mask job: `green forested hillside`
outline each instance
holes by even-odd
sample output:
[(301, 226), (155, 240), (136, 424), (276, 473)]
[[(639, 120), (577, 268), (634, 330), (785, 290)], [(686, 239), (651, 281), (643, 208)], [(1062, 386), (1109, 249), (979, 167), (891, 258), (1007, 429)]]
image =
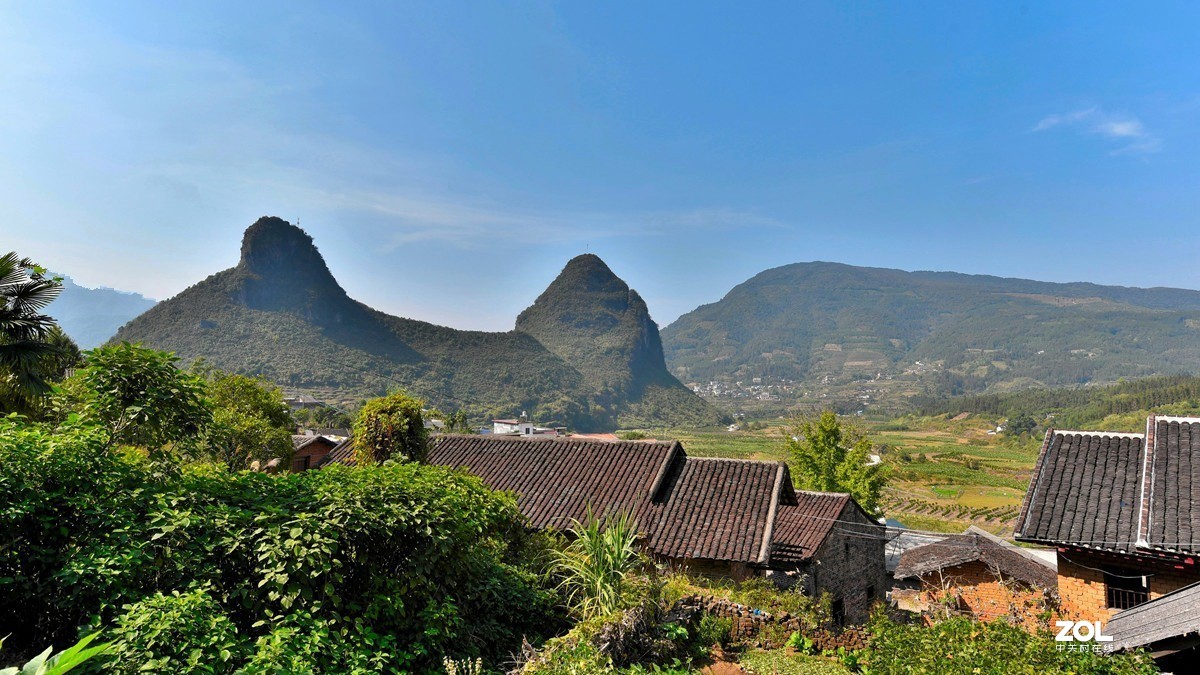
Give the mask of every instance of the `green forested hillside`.
[[(289, 388), (346, 400), (381, 394), (390, 388), (404, 387), (442, 408), (463, 409), (477, 417), (531, 412), (538, 421), (563, 423), (585, 431), (656, 423), (703, 424), (719, 421), (721, 414), (668, 375), (659, 352), (641, 350), (639, 341), (658, 343), (657, 330), (640, 300), (624, 309), (591, 305), (607, 299), (571, 282), (575, 260), (527, 313), (526, 330), (503, 333), (462, 331), (380, 313), (348, 297), (332, 277), (308, 234), (277, 218), (263, 218), (246, 231), (239, 265), (214, 275), (151, 309), (123, 328), (115, 337), (174, 351), (187, 360), (202, 358), (225, 370), (262, 375)], [(590, 340), (601, 347), (592, 358), (562, 347), (572, 340)], [(637, 297), (602, 264), (601, 285)], [(574, 316), (610, 318), (612, 326), (575, 321)], [(555, 316), (564, 307), (575, 307), (576, 315)], [(624, 326), (639, 326), (640, 333), (625, 331)], [(559, 340), (556, 329), (570, 332)]]
[(691, 311), (663, 330), (664, 351), (672, 372), (684, 381), (735, 380), (798, 381), (799, 389), (864, 381), (881, 382), (903, 380), (911, 384), (910, 393), (926, 392), (939, 395), (1112, 381), (1127, 378), (1200, 371), (1200, 292), (1174, 289), (1136, 289), (1081, 283), (1062, 284), (951, 273), (909, 272), (826, 263), (799, 263), (765, 271), (731, 290), (721, 301)]
[(1167, 414), (1200, 414), (1200, 376), (1161, 376), (1104, 386), (1080, 388), (1061, 388), (994, 394), (963, 396), (940, 400), (918, 401), (918, 414), (931, 415), (970, 413), (988, 415), (999, 418), (1024, 414), (1032, 416), (1037, 422), (1060, 428), (1138, 431), (1148, 412)]

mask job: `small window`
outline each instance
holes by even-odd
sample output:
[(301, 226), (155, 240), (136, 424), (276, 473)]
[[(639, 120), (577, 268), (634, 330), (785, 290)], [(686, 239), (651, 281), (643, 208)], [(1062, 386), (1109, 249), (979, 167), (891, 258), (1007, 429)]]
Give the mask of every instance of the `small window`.
[(1105, 571), (1104, 576), (1106, 590), (1107, 608), (1123, 610), (1145, 603), (1149, 600), (1148, 584), (1146, 576), (1134, 570), (1111, 568)]
[(308, 470), (310, 467), (310, 456), (295, 457), (293, 460), (292, 467), (292, 472), (299, 472)]
[(845, 613), (843, 600), (839, 598), (832, 601), (832, 617), (836, 625), (841, 626), (845, 624)]
[(865, 592), (867, 600), (871, 600), (875, 598), (875, 587), (872, 585), (868, 585)]
[(849, 556), (850, 554), (850, 542), (847, 538), (843, 542), (844, 551), (844, 555)]

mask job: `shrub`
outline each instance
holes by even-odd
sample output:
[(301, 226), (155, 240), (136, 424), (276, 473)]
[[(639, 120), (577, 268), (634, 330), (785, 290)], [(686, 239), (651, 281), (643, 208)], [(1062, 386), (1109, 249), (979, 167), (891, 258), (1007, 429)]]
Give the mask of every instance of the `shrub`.
[(368, 400), (359, 411), (353, 426), (356, 462), (361, 465), (384, 462), (389, 459), (399, 459), (423, 461), (427, 454), (429, 441), (422, 415), (423, 402), (396, 391), (389, 396)]
[(872, 616), (869, 628), (871, 633), (870, 649), (858, 652), (861, 664), (874, 675), (922, 673), (944, 675), (983, 673), (1007, 673), (1020, 666), (1023, 672), (1050, 673), (1087, 673), (1121, 675), (1141, 675), (1159, 672), (1150, 659), (1142, 653), (1109, 655), (1086, 652), (1057, 651), (1052, 633), (1045, 631), (1033, 634), (1002, 621), (983, 623), (964, 618), (951, 618), (929, 626), (896, 624), (881, 611)]
[[(123, 654), (158, 654), (158, 636), (173, 636), (182, 655), (199, 649), (204, 663), (225, 664), (219, 644), (230, 650), (230, 663), (248, 659), (259, 672), (273, 672), (267, 654), (291, 658), (289, 671), (332, 669), (337, 671), (422, 670), (441, 667), (441, 657), (481, 657), (490, 664), (508, 656), (528, 636), (536, 642), (542, 626), (557, 626), (553, 595), (541, 589), (536, 577), (510, 563), (523, 522), (511, 496), (491, 491), (466, 473), (411, 463), (356, 468), (340, 466), (294, 474), (231, 473), (214, 465), (172, 468), (108, 450), (105, 430), (67, 425), (52, 434), (40, 427), (0, 418), (0, 624), (13, 632), (13, 647), (26, 652), (42, 642), (72, 642), (81, 626), (117, 625)], [(224, 636), (226, 625), (237, 629), (238, 649), (197, 633), (191, 621), (206, 622)]]
[(705, 647), (710, 647), (715, 645), (723, 647), (727, 645), (731, 635), (733, 624), (731, 619), (726, 617), (716, 617), (706, 613), (700, 620), (697, 627), (695, 640), (698, 645)]
[(811, 654), (814, 648), (814, 642), (808, 637), (798, 632), (793, 632), (786, 642), (786, 646), (791, 648), (802, 654)]
[(205, 589), (197, 589), (188, 593), (155, 594), (141, 601), (125, 606), (125, 613), (118, 618), (113, 633), (113, 646), (108, 655), (110, 671), (130, 674), (152, 670), (162, 671), (185, 668), (189, 671), (201, 670), (211, 673), (229, 673), (240, 662), (243, 645), (239, 644), (236, 627)]

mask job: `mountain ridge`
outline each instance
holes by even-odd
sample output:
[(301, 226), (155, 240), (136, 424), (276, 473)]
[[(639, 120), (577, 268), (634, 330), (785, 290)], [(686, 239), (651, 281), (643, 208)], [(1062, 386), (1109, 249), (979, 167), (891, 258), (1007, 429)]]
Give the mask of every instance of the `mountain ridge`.
[(54, 275), (62, 277), (62, 292), (48, 307), (47, 312), (51, 314), (59, 325), (76, 343), (82, 349), (89, 349), (101, 345), (115, 334), (119, 328), (154, 305), (156, 301), (134, 292), (103, 287), (92, 288), (79, 285), (68, 275)]
[(719, 300), (684, 314), (662, 330), (666, 358), (673, 374), (685, 381), (750, 381), (754, 378), (793, 381), (800, 389), (902, 378), (910, 380), (909, 393), (954, 394), (1024, 387), (1074, 385), (1150, 375), (1200, 371), (1200, 292), (1185, 289), (1108, 286), (1086, 282), (1057, 283), (986, 275), (860, 267), (839, 263), (813, 262), (791, 264), (766, 270), (735, 286)]
[[(218, 368), (262, 375), (290, 389), (346, 399), (379, 395), (389, 389), (406, 388), (444, 408), (463, 409), (474, 415), (509, 415), (528, 409), (539, 421), (564, 423), (580, 430), (610, 430), (620, 426), (712, 424), (725, 418), (668, 373), (659, 350), (657, 363), (625, 360), (626, 370), (620, 371), (620, 360), (584, 358), (562, 346), (585, 335), (609, 346), (601, 354), (635, 353), (637, 345), (623, 343), (627, 333), (610, 329), (638, 323), (660, 340), (643, 302), (620, 310), (594, 304), (608, 299), (602, 290), (564, 286), (580, 267), (595, 264), (583, 255), (569, 263), (541, 297), (542, 305), (528, 317), (526, 325), (548, 342), (555, 342), (554, 328), (575, 331), (554, 351), (531, 333), (516, 329), (506, 332), (465, 331), (386, 314), (350, 298), (333, 277), (309, 234), (281, 219), (264, 216), (245, 231), (238, 265), (212, 275), (151, 309), (121, 329), (113, 340), (140, 341), (151, 347), (174, 350), (187, 362), (201, 357)], [(584, 325), (559, 311), (577, 302), (580, 316), (607, 316), (616, 323), (609, 327)], [(600, 261), (609, 278), (598, 280), (599, 285), (635, 294)], [(560, 298), (563, 292), (577, 292), (578, 298)]]

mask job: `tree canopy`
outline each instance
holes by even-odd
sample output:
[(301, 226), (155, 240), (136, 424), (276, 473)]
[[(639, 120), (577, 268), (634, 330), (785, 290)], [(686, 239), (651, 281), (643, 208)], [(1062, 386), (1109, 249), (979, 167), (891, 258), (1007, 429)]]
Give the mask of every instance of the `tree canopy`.
[(797, 418), (785, 430), (785, 440), (794, 483), (797, 488), (816, 491), (847, 492), (868, 512), (875, 513), (879, 508), (879, 500), (887, 478), (882, 464), (872, 464), (870, 456), (871, 442), (850, 425), (843, 425), (834, 412), (826, 411), (816, 418)]
[(180, 370), (173, 354), (151, 350), (127, 342), (86, 351), (86, 365), (74, 374), (64, 386), (60, 413), (74, 413), (106, 430), (109, 445), (128, 444), (157, 449), (173, 443), (194, 444), (211, 421), (213, 412), (205, 395), (205, 383), (200, 377)]
[(42, 400), (50, 391), (52, 382), (60, 378), (78, 360), (79, 349), (58, 327), (52, 318), (41, 312), (61, 293), (61, 279), (47, 276), (46, 270), (27, 258), (21, 258), (13, 251), (0, 257), (0, 412), (35, 413), (40, 408)]
[(392, 459), (423, 461), (428, 451), (429, 435), (425, 427), (422, 413), (424, 402), (400, 391), (386, 396), (367, 401), (359, 411), (353, 426), (356, 458), (362, 464), (380, 463)]

